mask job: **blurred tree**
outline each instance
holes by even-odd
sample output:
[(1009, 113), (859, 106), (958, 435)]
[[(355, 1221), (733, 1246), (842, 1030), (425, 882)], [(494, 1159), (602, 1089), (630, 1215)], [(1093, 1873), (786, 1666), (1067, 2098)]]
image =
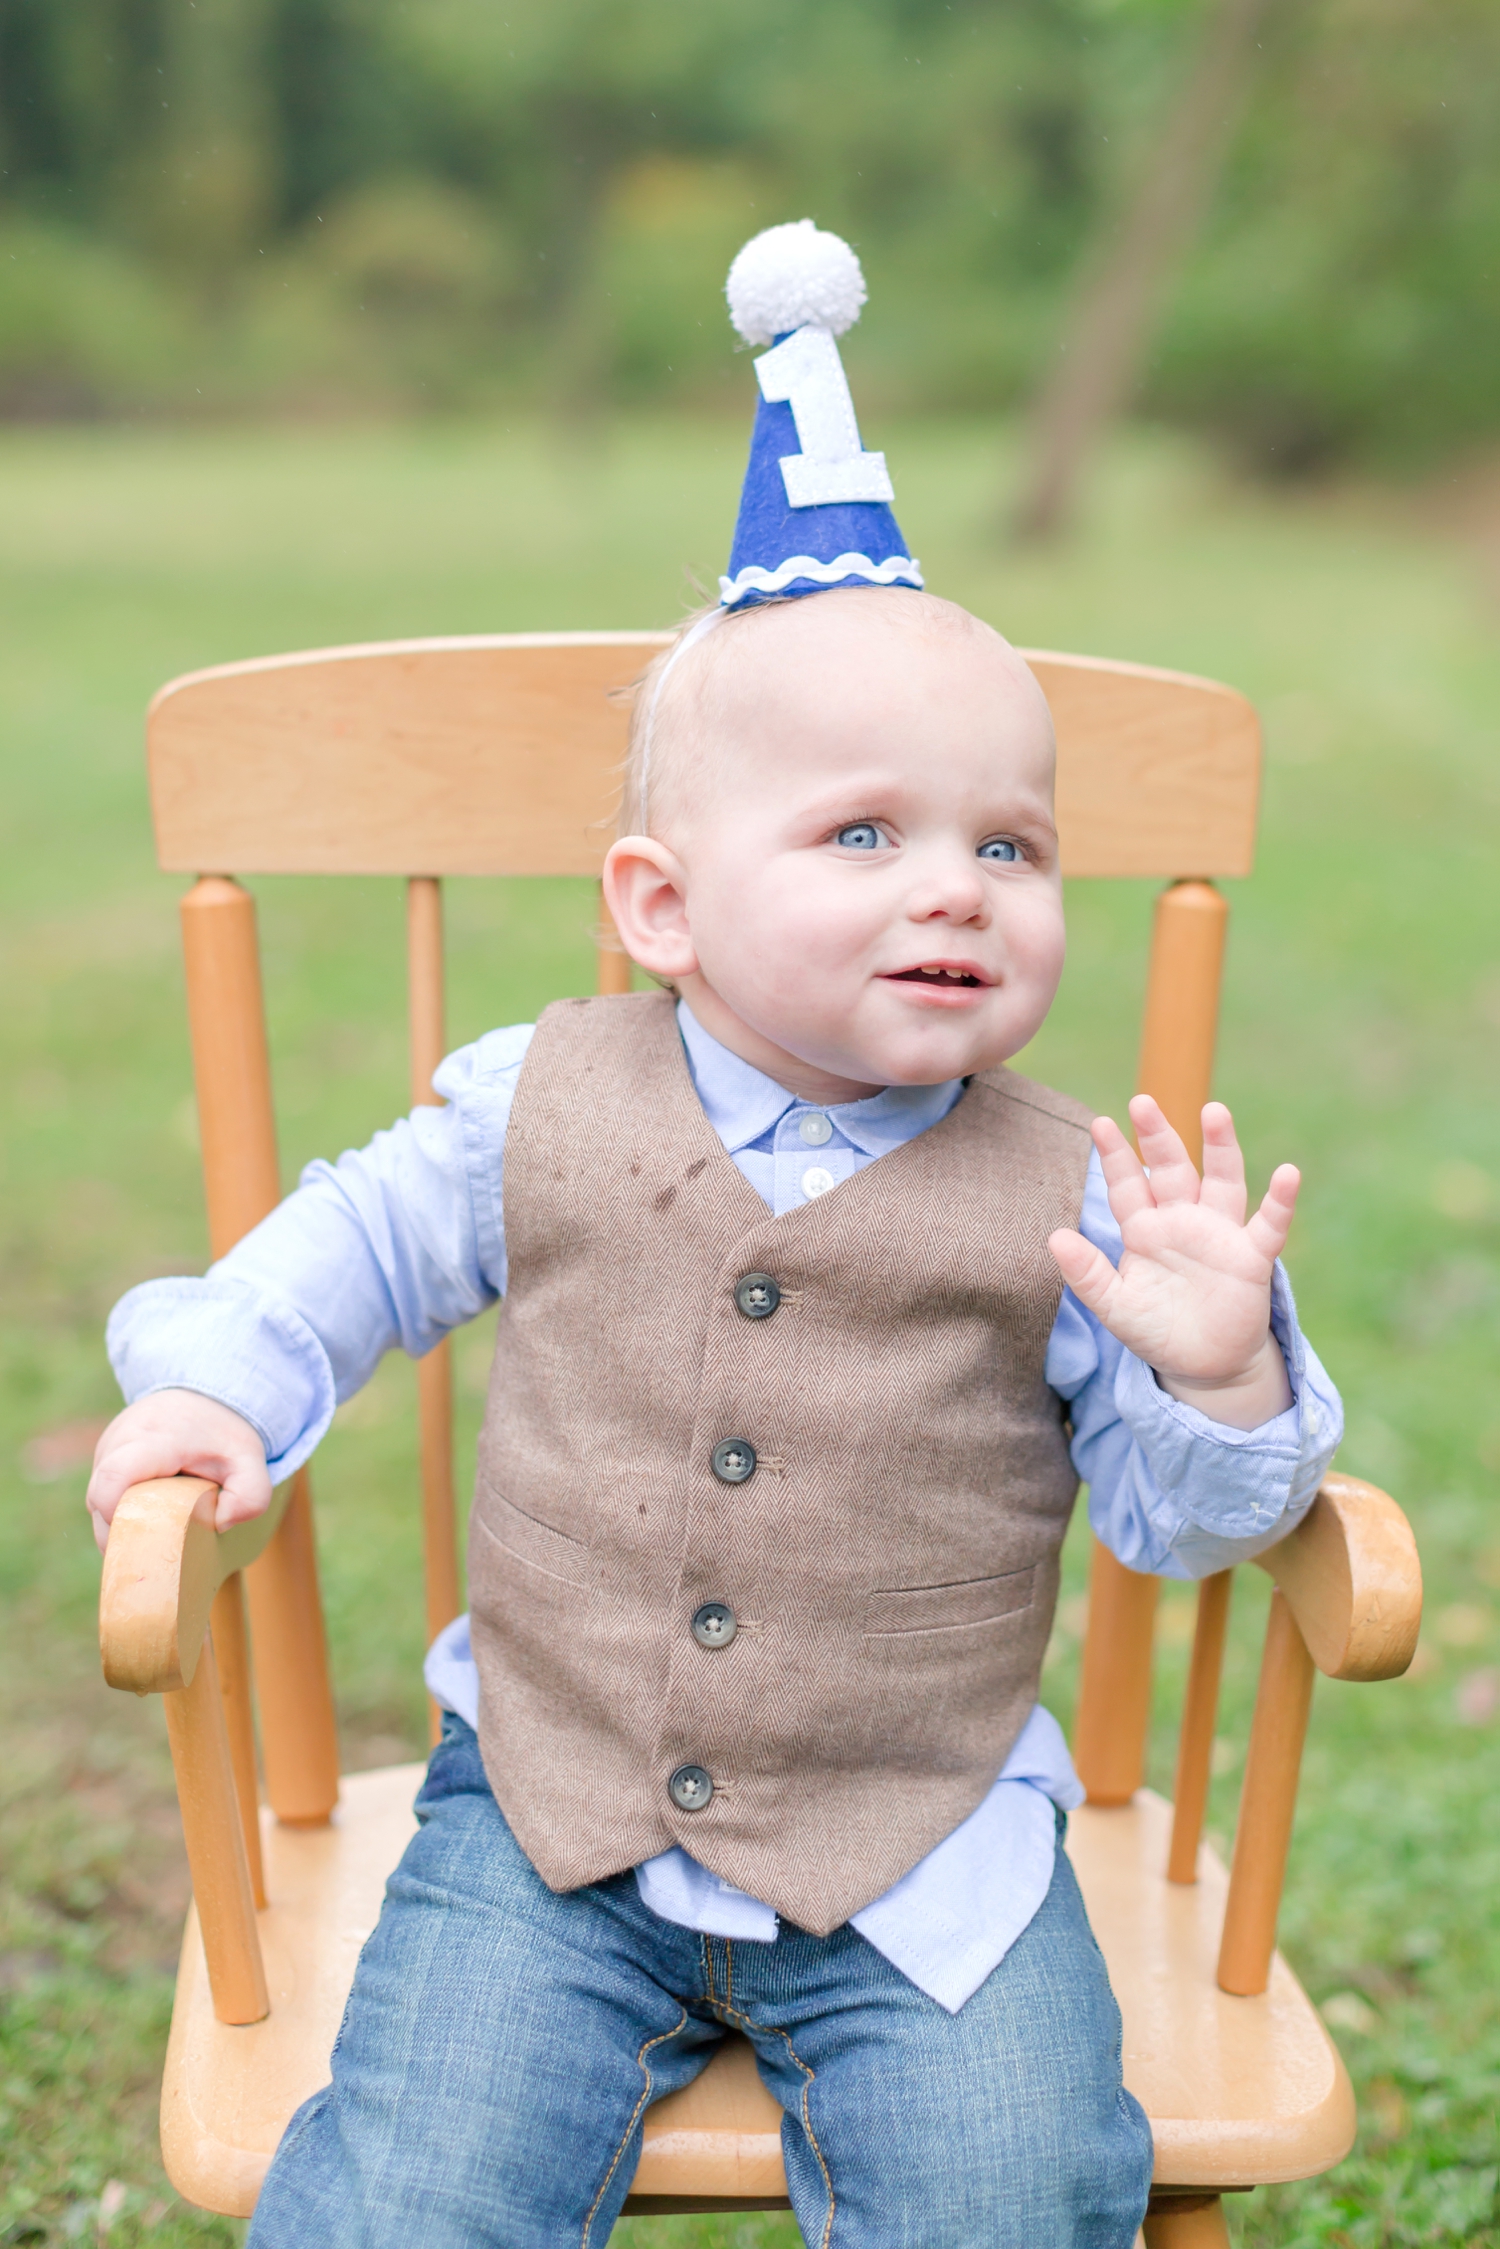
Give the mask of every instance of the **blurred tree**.
[(1016, 527), (1024, 538), (1046, 537), (1064, 524), (1087, 459), (1107, 424), (1129, 405), (1172, 272), (1196, 231), (1224, 164), (1250, 87), (1256, 39), (1270, 0), (1210, 0), (1198, 36), (1198, 50), (1164, 118), (1123, 218), (1105, 205), (1107, 238), (1092, 258), (1037, 404)]
[(132, 134), (111, 181), (124, 229), (170, 269), (179, 271), (203, 294), (221, 305), (246, 259), (262, 248), (275, 211), (270, 90), (264, 65), (271, 0), (173, 0), (158, 15), (161, 101), (149, 127)]
[(491, 0), (425, 0), (420, 8), (393, 14), (390, 31), (397, 52), (444, 122), (448, 162), (498, 200), (532, 250), (526, 293), (549, 336), (550, 386), (568, 405), (591, 409), (607, 395), (611, 366), (611, 329), (601, 262), (604, 214), (612, 187), (625, 167), (648, 150), (706, 149), (721, 145), (732, 133), (733, 106), (725, 100), (737, 57), (749, 47), (753, 24), (730, 0), (700, 0), (692, 10), (663, 6), (660, 0), (508, 0), (504, 19)]
[(1213, 430), (1258, 470), (1297, 475), (1352, 456), (1396, 466), (1419, 462), (1500, 428), (1500, 141), (1495, 122), (1495, 87), (1500, 84), (1500, 13), (1491, 0), (1320, 0), (1319, 6), (1280, 9), (1268, 23), (1260, 86), (1233, 154), (1216, 212), (1163, 328), (1144, 395), (1152, 410)]
[[(1147, 159), (1207, 0), (773, 0), (749, 11), (721, 0), (378, 0), (0, 0), (0, 397), (76, 410), (197, 401), (220, 408), (308, 396), (454, 405), (519, 390), (579, 409), (616, 395), (704, 394), (736, 376), (716, 297), (729, 255), (755, 227), (808, 213), (854, 238), (871, 274), (872, 303), (851, 344), (869, 402), (1003, 408), (1034, 390), (1084, 262)], [(1270, 19), (1243, 128), (1140, 367), (1140, 403), (1223, 434), (1255, 463), (1295, 470), (1350, 454), (1400, 461), (1495, 428), (1500, 172), (1490, 93), (1500, 74), (1500, 11), (1491, 0), (1301, 0)], [(109, 348), (104, 299), (142, 348)]]
[(77, 0), (64, 10), (45, 0), (0, 0), (0, 159), (7, 200), (67, 216), (86, 226), (100, 226), (116, 170), (155, 128), (164, 97), (160, 82), (162, 12), (156, 0)]

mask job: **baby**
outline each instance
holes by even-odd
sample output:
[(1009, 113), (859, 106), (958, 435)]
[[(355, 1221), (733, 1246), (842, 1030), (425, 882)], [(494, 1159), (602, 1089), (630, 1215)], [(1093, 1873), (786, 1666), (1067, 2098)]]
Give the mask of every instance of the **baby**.
[(652, 714), (648, 804), (636, 741), (626, 834), (606, 861), (609, 906), (631, 956), (681, 994), (559, 1003), (535, 1029), (494, 1033), (443, 1066), (447, 1099), (308, 1181), (202, 1283), (150, 1283), (122, 1305), (111, 1341), (132, 1404), (103, 1439), (89, 1500), (102, 1531), (129, 1483), (182, 1470), (220, 1482), (220, 1524), (257, 1512), (392, 1343), (416, 1350), (505, 1292), (470, 1550), (478, 1708), (449, 1634), (450, 1714), (417, 1806), (422, 1820), (359, 1967), (329, 2086), (294, 2117), (252, 2223), (252, 2244), (603, 2244), (630, 2184), (644, 2108), (701, 2070), (727, 2026), (745, 2030), (780, 2102), (793, 2206), (809, 2243), (1130, 2243), (1146, 2203), (1151, 2135), (1120, 2074), (1119, 2021), (1057, 1831), (1078, 1790), (1036, 1691), (1078, 1468), (1089, 1476), (1094, 1525), (1128, 1564), (1186, 1577), (1221, 1568), (1284, 1535), (1310, 1501), (1337, 1438), (1338, 1411), (1275, 1272), (1298, 1182), (1284, 1166), (1247, 1224), (1243, 1166), (1228, 1111), (1206, 1109), (1203, 1181), (1152, 1101), (1131, 1104), (1149, 1177), (1115, 1126), (1084, 1111), (1002, 1068), (1046, 1017), (1064, 955), (1048, 710), (1027, 668), (990, 628), (925, 592), (853, 589), (724, 617), (676, 662)]
[(1147, 2202), (1152, 2136), (1121, 2075), (1120, 2020), (1060, 1837), (1081, 1791), (1037, 1688), (1079, 1476), (1096, 1530), (1128, 1566), (1195, 1578), (1284, 1537), (1311, 1502), (1341, 1430), (1337, 1397), (1301, 1335), (1279, 1264), (1299, 1181), (1285, 1166), (1248, 1221), (1243, 1164), (1228, 1110), (1205, 1109), (1203, 1178), (1151, 1099), (1130, 1105), (1145, 1169), (1117, 1127), (1004, 1067), (1046, 1018), (1065, 956), (1049, 712), (1028, 668), (998, 635), (832, 523), (820, 562), (800, 517), (775, 568), (749, 565), (725, 585), (812, 594), (713, 611), (653, 666), (635, 703), (623, 834), (607, 855), (605, 894), (626, 949), (666, 990), (557, 1005), (448, 1059), (434, 1083), (443, 1098), (303, 1184), (202, 1281), (149, 1282), (116, 1309), (110, 1351), (130, 1403), (103, 1438), (88, 1498), (101, 1536), (129, 1484), (183, 1470), (218, 1482), (220, 1526), (256, 1513), (393, 1344), (417, 1352), (503, 1296), (470, 1537), (471, 1615), (440, 1637), (427, 1676), (446, 1712), (408, 1848), (359, 1963), (327, 2085), (292, 2117), (251, 2223), (250, 2249), (537, 2249), (604, 2244), (631, 2185), (646, 2107), (690, 2081), (737, 2029), (781, 2107), (788, 2188), (804, 2240), (823, 2249), (1129, 2249)]

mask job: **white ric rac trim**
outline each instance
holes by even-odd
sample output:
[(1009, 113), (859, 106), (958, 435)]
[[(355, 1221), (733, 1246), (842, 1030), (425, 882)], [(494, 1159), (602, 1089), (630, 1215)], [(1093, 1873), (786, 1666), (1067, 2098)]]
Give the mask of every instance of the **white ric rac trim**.
[(812, 579), (818, 585), (831, 586), (854, 576), (876, 585), (908, 584), (920, 588), (925, 585), (918, 561), (904, 556), (891, 557), (877, 565), (864, 555), (849, 552), (828, 562), (807, 556), (790, 557), (771, 572), (758, 565), (746, 565), (734, 579), (720, 576), (721, 606), (730, 607), (751, 590), (768, 594), (779, 593), (798, 578)]

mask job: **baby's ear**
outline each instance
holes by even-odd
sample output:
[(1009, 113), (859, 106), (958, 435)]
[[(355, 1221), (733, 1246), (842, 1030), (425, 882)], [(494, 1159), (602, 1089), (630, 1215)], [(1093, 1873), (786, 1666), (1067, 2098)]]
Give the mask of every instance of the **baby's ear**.
[(604, 897), (622, 944), (632, 960), (658, 979), (676, 980), (694, 973), (698, 965), (688, 922), (686, 899), (686, 872), (676, 854), (659, 840), (641, 835), (620, 838), (610, 849), (603, 868)]

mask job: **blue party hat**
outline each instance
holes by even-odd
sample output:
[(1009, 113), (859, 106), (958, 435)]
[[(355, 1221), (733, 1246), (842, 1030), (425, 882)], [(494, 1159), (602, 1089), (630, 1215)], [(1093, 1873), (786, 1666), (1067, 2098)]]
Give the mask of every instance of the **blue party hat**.
[(893, 491), (883, 454), (864, 451), (835, 338), (856, 321), (867, 294), (858, 260), (849, 245), (806, 220), (767, 229), (747, 243), (731, 265), (726, 288), (732, 322), (746, 342), (774, 346), (754, 362), (761, 394), (727, 576), (720, 580), (722, 608), (735, 609), (774, 597), (800, 596), (840, 586), (924, 585), (892, 511)]

